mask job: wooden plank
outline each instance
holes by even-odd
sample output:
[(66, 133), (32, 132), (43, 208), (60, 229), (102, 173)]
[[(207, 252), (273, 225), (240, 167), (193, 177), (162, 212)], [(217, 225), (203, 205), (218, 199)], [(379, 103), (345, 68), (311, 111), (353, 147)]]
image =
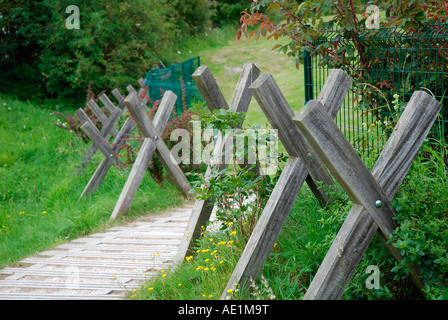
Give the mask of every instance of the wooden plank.
[[(248, 278), (257, 278), (262, 269), (263, 263), (268, 257), (276, 240), (280, 234), (283, 227), (284, 223), (289, 215), (291, 208), (303, 183), (308, 177), (308, 169), (305, 161), (298, 157), (291, 157), (281, 175), (255, 227), (243, 253), (228, 282), (226, 289), (222, 295), (221, 299), (227, 299), (227, 289), (234, 289), (234, 284), (238, 283), (243, 286), (246, 284)], [(325, 84), (319, 98), (335, 116), (337, 112), (337, 107), (340, 106), (351, 84), (351, 79), (343, 72), (339, 70), (332, 70), (330, 74), (329, 81)], [(277, 89), (277, 93), (273, 95), (259, 93), (257, 90), (253, 90), (255, 96), (260, 105), (263, 104), (264, 108), (270, 114), (282, 115), (289, 118), (290, 114), (287, 110), (287, 103), (277, 86), (273, 84), (273, 80), (270, 76), (264, 78), (269, 79), (270, 85)], [(264, 85), (257, 82), (263, 79), (259, 79), (251, 86), (256, 88)], [(283, 103), (284, 112), (277, 112), (277, 106)]]
[[(97, 189), (105, 177), (107, 173), (111, 167), (114, 163), (109, 157), (105, 157), (101, 162), (92, 176), (82, 193), (81, 197), (94, 193)], [(124, 139), (131, 133), (135, 125), (132, 119), (127, 119), (125, 123), (117, 136), (114, 141), (112, 150), (114, 154), (118, 154), (120, 152), (121, 148), (126, 142)]]
[(103, 154), (117, 165), (124, 165), (124, 163), (115, 155), (113, 150), (109, 144), (105, 143), (104, 137), (103, 139), (98, 129), (91, 123), (90, 122), (86, 122), (81, 126), (81, 130), (83, 130), (86, 134)]
[(116, 107), (115, 106), (109, 98), (105, 93), (104, 93), (99, 96), (99, 100), (105, 105), (111, 113), (115, 110)]
[[(107, 121), (102, 127), (100, 131), (100, 135), (107, 140), (111, 130), (113, 129), (116, 122), (119, 118), (121, 112), (119, 108), (115, 108), (111, 114), (111, 115)], [(84, 170), (97, 150), (97, 146), (93, 143), (88, 150), (81, 161), (81, 165), (75, 172), (75, 174), (81, 174)], [(90, 119), (80, 107), (75, 113), (75, 115), (81, 123), (90, 122), (93, 126), (93, 122)]]
[[(87, 102), (87, 104), (92, 111), (102, 124), (105, 126), (110, 123), (109, 119), (108, 118), (99, 107), (94, 100), (91, 100)], [(111, 126), (109, 131), (113, 137), (116, 137), (117, 133), (118, 135), (118, 131), (115, 127)]]
[[(292, 120), (294, 114), (272, 75), (263, 74), (256, 80), (250, 88), (254, 96), (267, 118), (273, 128), (278, 130), (279, 138), (287, 152), (290, 156), (299, 157), (303, 160), (310, 176), (313, 181), (313, 183), (308, 183), (311, 189), (322, 205), (326, 205), (330, 199), (323, 188), (318, 188), (319, 183), (328, 186), (335, 185), (331, 176), (311, 147), (304, 136), (294, 124)], [(313, 157), (307, 157), (310, 153)]]
[(286, 164), (278, 181), (257, 223), (238, 263), (233, 272), (220, 299), (226, 299), (228, 295), (227, 290), (231, 289), (235, 290), (235, 283), (239, 284), (243, 287), (247, 286), (249, 277), (257, 278), (261, 271), (265, 260), (269, 255), (287, 218), (308, 173), (302, 160), (298, 157), (290, 157)]
[[(194, 243), (200, 237), (201, 227), (205, 227), (210, 218), (215, 204), (209, 199), (205, 200), (196, 200), (179, 250), (176, 259), (176, 264), (180, 264), (191, 251)], [(252, 96), (249, 87), (258, 77), (260, 72), (258, 68), (252, 63), (248, 63), (244, 65), (230, 102), (230, 107), (232, 111), (246, 113), (248, 109)], [(221, 92), (217, 83), (207, 66), (202, 66), (202, 68), (198, 68), (192, 76), (199, 89), (202, 96), (209, 101), (207, 104), (211, 112), (220, 106), (229, 107)], [(227, 142), (221, 138), (217, 142), (213, 154), (213, 159), (219, 160)], [(220, 169), (225, 170), (229, 164), (225, 162), (220, 164)], [(211, 167), (208, 167), (205, 174), (205, 178), (211, 174)], [(244, 122), (242, 120), (239, 126), (240, 128)]]
[[(393, 232), (397, 226), (394, 220), (395, 213), (387, 195), (386, 195), (377, 181), (372, 175), (359, 156), (356, 151), (333, 120), (325, 110), (322, 104), (317, 101), (310, 101), (294, 118), (294, 122), (305, 136), (315, 151), (326, 165), (333, 175), (355, 204), (361, 205), (365, 207), (375, 221), (387, 239)], [(378, 201), (383, 205), (377, 206)]]
[(121, 94), (119, 90), (115, 88), (111, 92), (114, 97), (123, 107), (124, 109), (124, 99), (125, 99), (123, 95)]
[[(376, 178), (384, 191), (390, 198), (394, 198), (399, 187), (429, 131), (440, 110), (441, 105), (424, 92), (415, 92), (408, 104), (391, 136), (388, 140), (372, 171), (372, 175)], [(364, 206), (354, 205), (348, 215), (337, 235), (336, 240), (330, 248), (305, 295), (304, 299), (340, 299), (348, 282), (349, 282), (361, 260), (364, 253), (378, 229), (377, 225)], [(415, 271), (411, 269), (411, 275), (415, 283), (421, 283), (416, 286), (422, 286), (421, 281)]]
[[(152, 143), (150, 138), (146, 138), (143, 142), (142, 146), (138, 154), (127, 180), (111, 215), (111, 220), (115, 219), (116, 217), (129, 211), (131, 205), (141, 183), (155, 151), (155, 145)], [(167, 91), (164, 95), (154, 118), (154, 123), (157, 130), (162, 131), (166, 125), (173, 109), (177, 97), (172, 91)]]
[(148, 115), (145, 111), (144, 108), (139, 105), (139, 101), (137, 97), (133, 92), (125, 99), (125, 103), (134, 120), (138, 125), (144, 136), (151, 139), (152, 142), (155, 146), (158, 157), (162, 164), (165, 168), (171, 179), (180, 191), (188, 198), (190, 197), (189, 191), (192, 189), (182, 170), (174, 159), (172, 159), (170, 151), (161, 137), (163, 130), (158, 130), (151, 121)]
[(329, 74), (326, 80), (324, 85), (321, 90), (317, 99), (325, 108), (328, 113), (329, 113), (331, 118), (335, 118), (342, 104), (353, 81), (343, 70), (339, 69), (332, 69)]
[(226, 101), (210, 70), (207, 66), (200, 66), (192, 75), (193, 80), (194, 80), (197, 87), (204, 99), (209, 109), (212, 111), (216, 109), (228, 109), (229, 107)]

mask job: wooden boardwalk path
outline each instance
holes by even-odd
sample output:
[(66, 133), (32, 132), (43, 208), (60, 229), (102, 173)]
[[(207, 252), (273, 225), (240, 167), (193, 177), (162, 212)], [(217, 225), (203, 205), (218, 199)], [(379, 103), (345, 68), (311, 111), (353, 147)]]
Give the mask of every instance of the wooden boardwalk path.
[(74, 299), (123, 299), (126, 292), (138, 287), (141, 281), (153, 275), (172, 264), (179, 248), (181, 240), (191, 214), (192, 205), (187, 205), (183, 207), (172, 209), (161, 215), (152, 215), (144, 217), (126, 226), (114, 227), (103, 233), (97, 233), (62, 244), (54, 248), (26, 258), (12, 266), (0, 270), (0, 299), (17, 300), (34, 299), (57, 299), (61, 300)]

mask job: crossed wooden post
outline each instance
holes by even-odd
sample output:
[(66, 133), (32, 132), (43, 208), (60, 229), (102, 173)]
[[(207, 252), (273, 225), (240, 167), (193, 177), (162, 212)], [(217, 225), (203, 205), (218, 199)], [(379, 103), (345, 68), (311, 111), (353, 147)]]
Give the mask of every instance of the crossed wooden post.
[[(395, 214), (390, 202), (394, 197), (412, 163), (436, 118), (441, 108), (441, 104), (424, 92), (417, 91), (413, 95), (386, 144), (372, 171), (368, 170), (350, 144), (326, 112), (320, 103), (312, 101), (295, 117), (294, 121), (315, 149), (329, 169), (353, 201), (353, 206), (306, 293), (304, 299), (340, 299), (348, 282), (351, 278), (373, 236), (377, 232), (394, 257), (400, 262), (403, 258), (398, 249), (388, 242), (396, 224), (393, 218)], [(421, 289), (424, 287), (416, 268), (409, 265), (410, 274), (417, 287)]]
[[(181, 242), (180, 248), (176, 257), (176, 264), (180, 264), (191, 251), (194, 243), (200, 236), (202, 226), (206, 226), (206, 224), (209, 220), (215, 204), (209, 199), (206, 200), (196, 200), (192, 212), (190, 219)], [(229, 109), (229, 105), (223, 95), (211, 72), (207, 66), (201, 66), (194, 72), (192, 76), (209, 109), (212, 111), (216, 109)], [(248, 88), (259, 75), (259, 70), (253, 63), (248, 63), (244, 65), (230, 102), (230, 109), (234, 111), (243, 113), (247, 112), (252, 96)], [(212, 159), (219, 161), (226, 144), (221, 134), (216, 143), (213, 153)], [(212, 168), (215, 164), (211, 163), (206, 170), (205, 177), (210, 175)], [(225, 162), (219, 165), (221, 170), (225, 170), (229, 164)]]
[[(250, 277), (256, 279), (261, 272), (264, 262), (269, 255), (284, 225), (302, 185), (306, 181), (321, 204), (325, 204), (330, 200), (324, 189), (319, 187), (319, 183), (329, 186), (334, 185), (334, 181), (317, 155), (309, 144), (305, 137), (293, 122), (294, 114), (282, 93), (271, 75), (263, 74), (253, 83), (250, 89), (273, 128), (278, 130), (279, 137), (290, 157), (286, 164), (254, 229), (220, 299), (227, 299), (229, 289), (234, 289), (236, 284), (246, 286)], [(335, 117), (353, 80), (341, 70), (332, 70), (318, 98), (333, 117)]]
[[(121, 113), (116, 109), (122, 110), (121, 114), (125, 113), (126, 111), (124, 107), (124, 99), (119, 90), (115, 88), (112, 90), (112, 94), (119, 103), (117, 108), (105, 93), (103, 93), (98, 97), (99, 99), (109, 111), (111, 115), (108, 118), (94, 100), (90, 100), (86, 104), (101, 122), (103, 126), (101, 130), (100, 129), (101, 136), (107, 140), (108, 136), (112, 135), (115, 139), (119, 133), (117, 129), (114, 127)], [(84, 170), (97, 150), (98, 149), (95, 143), (92, 144), (81, 161), (81, 165), (75, 170), (75, 174), (81, 175)], [(81, 108), (75, 112), (75, 115), (82, 124), (90, 120)], [(86, 188), (81, 196), (88, 194), (95, 192), (95, 191), (98, 186), (91, 188)], [(139, 83), (141, 87), (138, 92), (138, 93), (139, 97), (145, 85), (143, 79), (139, 79)], [(127, 91), (136, 93), (137, 92), (132, 85), (127, 85)], [(146, 98), (141, 98), (142, 102), (146, 104), (147, 100)]]
[[(117, 130), (114, 126), (116, 122), (119, 118), (124, 107), (124, 103), (120, 103), (116, 108), (108, 97), (104, 93), (100, 95), (100, 99), (106, 106), (110, 110), (111, 114), (109, 118), (105, 115), (96, 103), (92, 100), (87, 102), (87, 104), (92, 111), (97, 117), (103, 125), (100, 131), (100, 135), (103, 139), (107, 139), (109, 135), (112, 135), (115, 139), (118, 134)], [(98, 149), (97, 145), (93, 142), (92, 144), (86, 153), (81, 161), (81, 166), (74, 172), (77, 174), (81, 174), (84, 170), (95, 153)], [(82, 124), (88, 122), (92, 124), (92, 122), (85, 113), (81, 107), (75, 113), (75, 115)]]
[[(80, 127), (93, 142), (83, 159), (83, 163), (81, 168), (83, 170), (97, 149), (101, 150), (104, 153), (105, 157), (97, 168), (82, 193), (81, 197), (94, 193), (102, 182), (110, 168), (113, 164), (124, 165), (117, 156), (123, 146), (126, 142), (126, 138), (131, 133), (135, 126), (132, 119), (128, 118), (119, 132), (111, 134), (115, 137), (111, 147), (107, 142), (107, 137), (110, 132), (115, 132), (116, 128), (114, 126), (120, 115), (127, 111), (124, 108), (124, 99), (118, 89), (114, 89), (112, 93), (119, 102), (118, 107), (115, 107), (105, 93), (101, 94), (99, 98), (111, 113), (109, 119), (106, 116), (94, 101), (92, 100), (87, 103), (91, 109), (103, 122), (103, 126), (99, 132), (92, 122), (81, 108), (74, 113), (80, 121), (85, 124)], [(128, 92), (136, 93), (136, 91), (130, 84), (127, 88)], [(141, 103), (146, 104), (147, 98), (142, 98)]]
[(165, 144), (161, 136), (171, 114), (177, 96), (171, 91), (166, 91), (159, 106), (158, 110), (154, 118), (154, 124), (150, 119), (148, 115), (145, 111), (143, 105), (139, 100), (134, 92), (130, 93), (124, 101), (126, 106), (133, 118), (145, 137), (143, 143), (127, 180), (114, 209), (111, 215), (111, 219), (115, 219), (119, 215), (126, 213), (129, 209), (141, 183), (141, 182), (155, 151), (170, 177), (180, 191), (184, 193), (186, 197), (189, 197), (189, 191), (191, 187), (183, 172), (175, 161), (171, 159), (170, 151)]

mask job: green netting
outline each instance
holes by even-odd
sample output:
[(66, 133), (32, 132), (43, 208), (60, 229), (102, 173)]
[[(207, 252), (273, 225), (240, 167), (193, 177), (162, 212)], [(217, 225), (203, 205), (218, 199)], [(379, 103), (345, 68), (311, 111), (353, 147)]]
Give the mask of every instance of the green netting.
[(146, 74), (145, 83), (148, 87), (148, 94), (151, 100), (156, 101), (161, 99), (163, 92), (170, 90), (174, 92), (178, 97), (176, 101), (176, 110), (180, 115), (184, 108), (189, 108), (194, 101), (201, 99), (201, 96), (191, 76), (200, 65), (200, 56), (189, 59), (181, 63), (174, 64), (164, 69), (153, 69)]

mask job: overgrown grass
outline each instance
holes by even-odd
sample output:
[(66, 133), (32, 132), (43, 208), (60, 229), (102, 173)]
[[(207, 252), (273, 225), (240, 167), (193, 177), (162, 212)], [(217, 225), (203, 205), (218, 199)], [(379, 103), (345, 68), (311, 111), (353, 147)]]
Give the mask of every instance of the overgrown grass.
[[(4, 97), (0, 97), (0, 188), (0, 266), (5, 266), (36, 252), (50, 247), (58, 243), (84, 235), (109, 225), (109, 218), (129, 174), (113, 166), (95, 194), (81, 199), (79, 197), (102, 158), (99, 151), (81, 176), (73, 175), (75, 169), (89, 145), (85, 144), (72, 133), (53, 126), (57, 122), (58, 116), (52, 114), (50, 108), (37, 107), (29, 102), (22, 102)], [(133, 203), (130, 214), (113, 223), (120, 223), (148, 212), (156, 213), (182, 203), (182, 197), (174, 185), (167, 182), (161, 187), (147, 174)]]

